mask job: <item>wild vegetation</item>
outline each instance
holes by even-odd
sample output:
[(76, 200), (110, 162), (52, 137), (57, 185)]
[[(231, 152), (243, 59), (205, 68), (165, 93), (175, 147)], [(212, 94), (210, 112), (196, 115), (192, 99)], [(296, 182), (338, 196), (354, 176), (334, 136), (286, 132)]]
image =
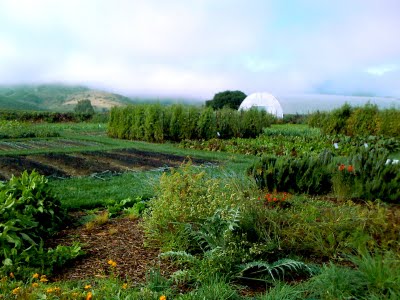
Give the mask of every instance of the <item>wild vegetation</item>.
[[(24, 173), (0, 184), (0, 241), (5, 252), (0, 254), (0, 294), (2, 299), (335, 299), (398, 299), (400, 295), (400, 216), (399, 141), (397, 136), (344, 135), (348, 132), (323, 135), (321, 129), (300, 125), (275, 125), (262, 129), (256, 138), (211, 139), (202, 141), (179, 140), (188, 125), (180, 126), (189, 112), (203, 113), (191, 107), (173, 106), (167, 108), (170, 118), (162, 140), (156, 140), (155, 127), (141, 119), (150, 140), (172, 142), (161, 144), (115, 139), (106, 136), (105, 127), (97, 124), (47, 124), (48, 128), (58, 133), (61, 138), (97, 141), (96, 145), (80, 144), (79, 148), (40, 149), (41, 153), (52, 152), (68, 153), (130, 148), (192, 157), (179, 167), (162, 169), (59, 179), (44, 177), (36, 173)], [(133, 281), (121, 275), (122, 257), (109, 257), (100, 276), (74, 280), (52, 281), (57, 269), (69, 269), (72, 260), (78, 265), (85, 246), (79, 243), (53, 245), (47, 244), (49, 236), (64, 224), (90, 232), (111, 222), (117, 222), (122, 216), (137, 219), (144, 231), (145, 251), (159, 250), (158, 264), (149, 269), (143, 281)], [(148, 113), (150, 121), (164, 111), (158, 105), (141, 106), (138, 114), (133, 107), (117, 110), (111, 115), (108, 133), (117, 129), (110, 124), (130, 124), (129, 131), (113, 131), (128, 139), (135, 139), (135, 116)], [(195, 158), (212, 160), (213, 164), (197, 165)], [(95, 233), (113, 238), (116, 229)], [(207, 116), (222, 116), (231, 110), (225, 109)], [(205, 145), (218, 144), (220, 148), (215, 148), (197, 147), (201, 142)], [(27, 143), (39, 138), (29, 136), (18, 140)], [(25, 149), (23, 153), (14, 150), (15, 155), (27, 155), (34, 150)], [(74, 226), (71, 222), (72, 214), (79, 215)], [(145, 139), (146, 132), (144, 128), (140, 139)], [(48, 137), (49, 142), (58, 137)]]

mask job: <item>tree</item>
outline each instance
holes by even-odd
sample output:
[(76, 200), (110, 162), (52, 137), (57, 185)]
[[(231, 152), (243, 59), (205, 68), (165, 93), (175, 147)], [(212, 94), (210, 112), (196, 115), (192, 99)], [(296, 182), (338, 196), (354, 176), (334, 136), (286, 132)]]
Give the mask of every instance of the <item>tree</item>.
[(94, 109), (92, 105), (90, 100), (84, 99), (86, 100), (79, 100), (77, 104), (74, 109), (74, 112), (80, 114), (93, 115), (94, 113)]
[(214, 95), (213, 99), (211, 100), (206, 101), (206, 106), (209, 107), (213, 108), (215, 110), (225, 107), (231, 108), (237, 110), (242, 102), (247, 96), (247, 95), (240, 91), (232, 91), (226, 90), (228, 91), (220, 92)]

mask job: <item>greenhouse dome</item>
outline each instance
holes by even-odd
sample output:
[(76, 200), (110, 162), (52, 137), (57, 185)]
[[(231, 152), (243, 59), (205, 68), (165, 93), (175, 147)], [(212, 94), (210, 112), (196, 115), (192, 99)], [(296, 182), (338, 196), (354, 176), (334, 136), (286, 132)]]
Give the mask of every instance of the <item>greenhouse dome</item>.
[(254, 107), (258, 109), (262, 109), (275, 116), (279, 118), (283, 118), (283, 111), (281, 105), (277, 99), (272, 95), (268, 93), (253, 93), (245, 98), (241, 104), (239, 108), (239, 110), (246, 110), (250, 109)]

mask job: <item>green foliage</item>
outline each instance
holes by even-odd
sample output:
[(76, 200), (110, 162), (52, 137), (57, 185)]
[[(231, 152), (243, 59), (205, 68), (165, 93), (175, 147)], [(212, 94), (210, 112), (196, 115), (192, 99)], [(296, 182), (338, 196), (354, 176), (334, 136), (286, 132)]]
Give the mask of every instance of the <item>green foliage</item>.
[(90, 100), (86, 99), (84, 100), (79, 100), (76, 105), (74, 109), (74, 112), (78, 114), (82, 114), (93, 115), (94, 113), (94, 109), (92, 105)]
[(57, 137), (61, 135), (58, 131), (43, 127), (43, 126), (34, 125), (29, 123), (23, 123), (16, 121), (0, 121), (0, 139), (21, 138), (44, 137)]
[(367, 149), (363, 149), (357, 153), (343, 160), (344, 161), (335, 171), (332, 179), (333, 185), (333, 189), (338, 197), (343, 198), (358, 198), (372, 200), (379, 199), (388, 202), (397, 202), (400, 198), (400, 164), (394, 164), (388, 157), (388, 152), (382, 149), (371, 147)]
[(285, 207), (277, 206), (266, 206), (260, 201), (244, 212), (242, 216), (241, 230), (252, 243), (248, 251), (254, 257), (266, 257), (278, 259), (287, 255), (301, 255), (305, 257), (335, 258), (344, 257), (353, 252), (353, 249), (365, 244), (369, 249), (380, 248), (399, 248), (400, 237), (396, 233), (396, 228), (398, 221), (394, 221), (399, 214), (391, 215), (389, 208), (379, 205), (356, 205), (351, 202), (341, 204), (292, 196), (288, 201), (289, 205)]
[(333, 156), (331, 152), (325, 151), (316, 157), (311, 155), (305, 155), (301, 157), (287, 157), (277, 158), (273, 156), (265, 156), (248, 169), (248, 174), (252, 175), (261, 189), (267, 188), (270, 191), (287, 191), (293, 193), (325, 194), (331, 191), (331, 173), (329, 169), (329, 165), (332, 161)]
[(2, 250), (0, 257), (2, 264), (0, 271), (4, 273), (12, 271), (16, 273), (23, 272), (26, 267), (47, 268), (51, 268), (55, 266), (59, 266), (63, 263), (81, 254), (80, 246), (76, 244), (71, 247), (59, 246), (55, 249), (51, 249), (45, 250), (43, 242), (44, 239), (57, 231), (62, 223), (65, 219), (65, 213), (60, 207), (59, 201), (52, 196), (50, 192), (45, 178), (34, 171), (30, 175), (26, 171), (19, 177), (12, 177), (11, 180), (0, 186), (0, 243)]
[(312, 271), (305, 263), (298, 261), (290, 259), (282, 259), (270, 264), (264, 261), (254, 261), (243, 264), (239, 266), (239, 271), (237, 276), (242, 279), (252, 279), (270, 281), (276, 282), (278, 280), (285, 280), (285, 276), (290, 276), (302, 274), (306, 274), (308, 275), (312, 274)]
[[(392, 163), (388, 158), (388, 152), (383, 149), (370, 147), (366, 150), (363, 146), (358, 152), (345, 159), (341, 158), (334, 159), (334, 155), (329, 151), (323, 151), (318, 156), (310, 155), (305, 155), (298, 157), (286, 157), (264, 156), (252, 165), (248, 170), (248, 174), (252, 175), (261, 189), (267, 188), (270, 191), (284, 191), (294, 193), (305, 193), (313, 195), (324, 195), (329, 193), (333, 189), (334, 193), (340, 198), (352, 198), (370, 200), (374, 200), (378, 199), (388, 202), (396, 202), (400, 197), (400, 192), (399, 188), (400, 184), (400, 165)], [(336, 164), (341, 161), (347, 161), (342, 163)]]
[(197, 128), (198, 136), (202, 138), (207, 140), (213, 138), (217, 136), (216, 118), (215, 114), (211, 108), (206, 108), (201, 111), (198, 121), (197, 126)]
[(224, 108), (222, 107), (227, 107), (232, 109), (237, 110), (242, 102), (246, 97), (246, 96), (247, 95), (240, 91), (230, 91), (226, 90), (228, 91), (220, 92), (214, 95), (213, 99), (211, 100), (206, 101), (206, 106), (211, 108), (215, 110), (220, 109)]
[(181, 105), (163, 106), (159, 104), (145, 104), (125, 107), (114, 107), (110, 113), (110, 120), (108, 128), (108, 135), (112, 137), (141, 140), (152, 142), (163, 142), (167, 140), (176, 141), (180, 141), (184, 139), (191, 139), (206, 140), (219, 137), (225, 139), (233, 137), (241, 137), (245, 138), (254, 137), (261, 133), (263, 129), (270, 126), (272, 122), (272, 117), (264, 111), (253, 110), (242, 112), (227, 108), (219, 111), (213, 111), (210, 107), (202, 108)]
[(155, 242), (161, 245), (164, 249), (185, 250), (189, 248), (188, 231), (184, 229), (186, 228), (186, 224), (201, 223), (214, 215), (218, 208), (225, 207), (240, 208), (246, 206), (246, 195), (244, 195), (240, 185), (232, 179), (226, 178), (212, 178), (203, 171), (199, 172), (191, 167), (189, 163), (176, 170), (172, 170), (170, 174), (164, 173), (161, 177), (157, 192), (157, 196), (149, 201), (149, 212), (144, 217), (144, 228), (149, 242)]
[(318, 111), (312, 114), (308, 118), (308, 124), (313, 127), (318, 127), (322, 129), (325, 134), (345, 134), (351, 136), (362, 136), (381, 135), (387, 137), (400, 137), (400, 110), (392, 108), (392, 109), (379, 110), (377, 106), (368, 103), (361, 107), (354, 108), (347, 104), (344, 105), (340, 108), (334, 110), (329, 113), (322, 113)]
[(339, 267), (331, 263), (323, 267), (320, 274), (316, 276), (304, 284), (304, 288), (310, 292), (309, 296), (317, 298), (326, 299), (397, 299), (400, 295), (400, 270), (399, 265), (400, 261), (398, 256), (391, 252), (369, 254), (368, 252), (364, 252), (350, 258), (355, 265), (354, 269)]

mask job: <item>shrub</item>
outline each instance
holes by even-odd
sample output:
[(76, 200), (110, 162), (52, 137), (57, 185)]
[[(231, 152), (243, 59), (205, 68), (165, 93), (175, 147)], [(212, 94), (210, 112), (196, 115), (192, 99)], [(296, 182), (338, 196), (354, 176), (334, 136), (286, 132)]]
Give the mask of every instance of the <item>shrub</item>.
[[(199, 172), (192, 168), (189, 162), (178, 169), (174, 170), (169, 174), (165, 173), (161, 176), (160, 183), (158, 189), (157, 196), (149, 201), (149, 210), (144, 216), (144, 226), (148, 242), (161, 245), (164, 249), (171, 250), (187, 250), (190, 246), (188, 237), (187, 224), (201, 223), (208, 218), (212, 217), (219, 208), (243, 208), (246, 204), (247, 194), (242, 188), (242, 184), (232, 179), (212, 178), (203, 171)], [(253, 185), (250, 181), (243, 183)], [(226, 211), (222, 214), (225, 218)]]
[(248, 169), (248, 174), (252, 174), (261, 190), (266, 188), (270, 191), (285, 191), (293, 193), (325, 194), (331, 191), (331, 173), (328, 165), (332, 162), (333, 154), (327, 150), (317, 156), (305, 155), (301, 157), (286, 157), (278, 158), (274, 156), (265, 156)]
[(70, 248), (61, 246), (54, 249), (44, 249), (44, 239), (57, 231), (62, 223), (65, 219), (65, 212), (61, 209), (59, 201), (52, 196), (45, 178), (34, 171), (30, 175), (26, 171), (19, 177), (12, 177), (8, 182), (0, 185), (0, 243), (2, 250), (0, 254), (0, 259), (3, 263), (0, 267), (0, 272), (11, 272), (23, 274), (23, 269), (29, 267), (37, 267), (42, 269), (46, 267), (51, 267), (58, 264), (62, 261), (75, 257), (80, 254), (80, 245), (75, 245)]

